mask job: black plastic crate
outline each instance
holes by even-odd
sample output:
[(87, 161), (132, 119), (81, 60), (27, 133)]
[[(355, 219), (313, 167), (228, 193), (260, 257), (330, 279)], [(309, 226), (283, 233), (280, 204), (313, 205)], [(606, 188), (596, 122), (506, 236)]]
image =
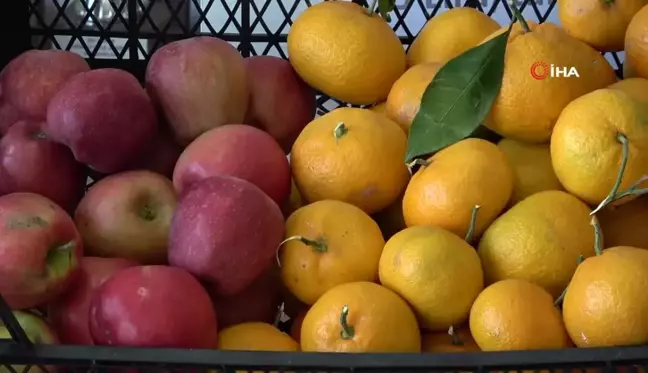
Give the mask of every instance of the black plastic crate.
[[(243, 56), (273, 54), (286, 58), (285, 45), (290, 24), (304, 7), (312, 5), (310, 0), (109, 0), (112, 5), (105, 14), (115, 13), (105, 19), (98, 16), (97, 1), (87, 0), (1, 0), (0, 5), (0, 68), (21, 52), (33, 48), (76, 49), (86, 56), (92, 68), (111, 67), (125, 69), (142, 80), (148, 58), (156, 49), (168, 42), (196, 35), (215, 35), (234, 44)], [(0, 373), (17, 373), (12, 366), (24, 365), (33, 372), (174, 372), (233, 372), (243, 370), (254, 372), (471, 372), (534, 372), (625, 373), (642, 372), (648, 368), (648, 346), (483, 353), (389, 354), (334, 354), (312, 353), (234, 352), (194, 350), (34, 345), (29, 342), (4, 301), (0, 298), (0, 319), (11, 331), (13, 340), (0, 340)], [(392, 16), (392, 25), (405, 45), (409, 45), (424, 23), (413, 25), (407, 20), (415, 13), (424, 21), (445, 10), (457, 6), (471, 6), (491, 15), (505, 15), (507, 23), (513, 15), (505, 0), (397, 0), (397, 7)], [(551, 21), (557, 0), (516, 0), (516, 5), (528, 19), (538, 22)], [(344, 103), (319, 95), (318, 102), (321, 111), (327, 111)], [(622, 68), (622, 54), (609, 53), (605, 56), (619, 72)], [(283, 18), (271, 25), (266, 18), (272, 9)], [(221, 22), (214, 24), (209, 20), (212, 13), (216, 13)], [(97, 26), (93, 29), (83, 27), (89, 22)]]

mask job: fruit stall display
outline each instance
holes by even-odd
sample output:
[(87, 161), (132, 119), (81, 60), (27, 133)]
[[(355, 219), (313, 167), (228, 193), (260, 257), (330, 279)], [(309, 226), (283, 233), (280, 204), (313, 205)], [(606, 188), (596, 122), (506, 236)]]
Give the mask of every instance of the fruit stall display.
[[(0, 5), (0, 287), (0, 373), (193, 371), (232, 372), (642, 372), (648, 368), (648, 54), (648, 0), (555, 0), (549, 4), (469, 0), (465, 3), (390, 0), (354, 1), (5, 0)], [(270, 6), (286, 18), (273, 32), (263, 20)], [(182, 9), (192, 9), (198, 17), (188, 25), (177, 17)], [(408, 24), (408, 15), (417, 10), (425, 15), (419, 28)], [(226, 17), (221, 29), (210, 24), (210, 11)], [(165, 25), (154, 25), (162, 7), (171, 13)], [(504, 22), (495, 15), (498, 8), (510, 14)]]

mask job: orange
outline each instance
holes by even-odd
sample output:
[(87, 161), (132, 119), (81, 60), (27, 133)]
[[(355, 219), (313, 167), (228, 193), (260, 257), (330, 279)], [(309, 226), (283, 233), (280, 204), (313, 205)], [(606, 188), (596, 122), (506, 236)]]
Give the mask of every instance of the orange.
[(369, 106), (369, 110), (379, 113), (381, 113), (385, 114), (386, 112), (386, 102), (382, 102), (370, 107)]
[(334, 110), (310, 122), (301, 132), (293, 146), (291, 154), (291, 164), (294, 180), (303, 198), (309, 203), (325, 199), (333, 199), (347, 202), (359, 207), (370, 214), (380, 211), (395, 201), (403, 191), (409, 179), (409, 173), (404, 162), (408, 139), (399, 126), (384, 115), (365, 109), (342, 107)]
[(590, 224), (590, 208), (577, 198), (563, 191), (544, 191), (532, 195), (515, 205), (492, 223), (483, 235), (477, 247), (484, 271), (486, 283), (491, 284), (498, 281), (513, 278), (526, 280), (542, 287), (555, 297), (559, 296), (567, 285), (577, 266), (579, 256), (587, 257), (594, 255), (594, 231)]
[(393, 83), (402, 75), (406, 67), (406, 57), (404, 48), (398, 37), (385, 20), (375, 13), (370, 15), (368, 9), (348, 1), (326, 1), (311, 6), (300, 14), (290, 28), (287, 40), (287, 48), (291, 64), (300, 77), (311, 86), (329, 96), (353, 104), (360, 105), (373, 104), (385, 100)]
[(437, 15), (429, 20), (418, 34), (407, 52), (408, 67), (427, 62), (438, 62), (443, 63), (474, 47), (487, 36), (500, 28), (498, 23), (482, 12), (470, 7), (455, 7)]
[(450, 326), (461, 324), (467, 320), (472, 303), (483, 288), (483, 274), (480, 259), (475, 250), (460, 237), (442, 228), (429, 226), (417, 226), (408, 228), (394, 235), (386, 244), (380, 257), (379, 270), (380, 283), (403, 297), (411, 306), (417, 315), (421, 328), (434, 331), (447, 331)]
[(580, 264), (566, 292), (563, 304), (563, 315), (566, 328), (571, 338), (578, 347), (596, 347), (648, 344), (648, 292), (648, 250), (630, 247), (620, 246), (604, 250), (602, 255), (589, 258)]
[(280, 249), (279, 254), (281, 277), (285, 287), (302, 302), (309, 305), (314, 303), (323, 293), (340, 284), (359, 281), (375, 281), (378, 277), (378, 265), (385, 242), (380, 229), (371, 217), (357, 207), (344, 202), (333, 200), (321, 200), (298, 209), (286, 220), (286, 235), (287, 239)]
[(607, 87), (613, 89), (618, 89), (623, 91), (627, 94), (633, 99), (641, 102), (648, 105), (648, 79), (640, 78), (626, 78), (628, 79), (621, 80)]
[(635, 77), (640, 77), (648, 79), (648, 4), (635, 14), (627, 28), (625, 38), (625, 49), (624, 78)]
[(427, 88), (442, 65), (442, 64), (434, 62), (419, 64), (410, 68), (395, 82), (390, 91), (386, 103), (386, 112), (387, 116), (399, 124), (404, 131), (408, 133), (412, 122), (419, 111), (422, 97)]
[(298, 343), (285, 333), (271, 325), (266, 323), (256, 322), (248, 322), (228, 327), (220, 331), (218, 337), (218, 349), (225, 350), (264, 351), (299, 351), (299, 347)]
[(572, 36), (603, 52), (617, 52), (623, 50), (626, 30), (632, 18), (644, 5), (648, 4), (648, 0), (558, 0), (557, 4), (559, 20), (563, 28)]
[(646, 223), (648, 220), (648, 196), (644, 196), (630, 202), (617, 206), (609, 206), (603, 209), (597, 214), (604, 237), (605, 245), (610, 247), (619, 246), (629, 246), (648, 249), (648, 229), (646, 229)]
[(454, 327), (451, 331), (446, 331), (431, 333), (422, 333), (422, 352), (439, 352), (443, 353), (448, 352), (459, 352), (480, 351), (471, 334), (469, 328), (461, 328), (454, 331)]
[(428, 160), (429, 165), (421, 167), (413, 176), (406, 189), (403, 201), (403, 213), (407, 226), (428, 225), (444, 228), (463, 238), (470, 225), (472, 210), (475, 205), (480, 206), (477, 216), (474, 236), (478, 237), (506, 206), (513, 191), (513, 171), (504, 153), (494, 144), (481, 139), (469, 138), (460, 141), (438, 152)]
[(547, 190), (563, 190), (562, 186), (556, 176), (551, 162), (550, 149), (548, 144), (537, 144), (522, 142), (506, 138), (499, 141), (498, 146), (507, 156), (514, 172), (514, 185), (513, 194), (510, 203), (514, 204), (535, 193)]
[(477, 297), (470, 313), (470, 330), (477, 345), (484, 351), (558, 349), (568, 347), (569, 342), (559, 310), (554, 306), (552, 296), (542, 288), (524, 280), (516, 279), (508, 279), (490, 285)]
[(393, 292), (377, 284), (369, 282), (356, 282), (340, 285), (328, 291), (309, 309), (303, 321), (301, 331), (301, 351), (314, 352), (421, 352), (421, 339), (415, 315), (404, 300)]
[(619, 191), (625, 190), (648, 172), (648, 106), (640, 104), (623, 91), (616, 89), (601, 89), (585, 95), (571, 102), (563, 111), (557, 121), (551, 139), (551, 154), (554, 171), (565, 189), (589, 204), (597, 205), (605, 199), (616, 181), (620, 166), (623, 146), (618, 139), (618, 134), (623, 134), (628, 138), (629, 156)]
[[(559, 27), (551, 23), (536, 24), (529, 21), (531, 32), (525, 32), (519, 23), (515, 24), (509, 36), (505, 57), (505, 65), (501, 88), (484, 122), (485, 125), (502, 136), (522, 141), (538, 143), (547, 142), (550, 138), (554, 123), (565, 106), (579, 96), (614, 83), (617, 79), (614, 70), (603, 56), (588, 45), (572, 37)], [(542, 79), (535, 79), (531, 73), (533, 67), (535, 74), (549, 73), (551, 65), (563, 68), (575, 68), (580, 76), (558, 77), (546, 76)], [(486, 39), (487, 41), (506, 30), (507, 26)]]

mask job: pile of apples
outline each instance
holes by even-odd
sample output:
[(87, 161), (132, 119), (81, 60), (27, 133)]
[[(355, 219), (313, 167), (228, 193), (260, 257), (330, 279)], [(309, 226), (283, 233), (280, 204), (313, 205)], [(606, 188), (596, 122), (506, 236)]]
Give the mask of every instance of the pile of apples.
[[(32, 340), (63, 344), (195, 348), (216, 348), (218, 330), (230, 325), (250, 321), (273, 322), (281, 296), (274, 254), (284, 236), (284, 224), (291, 187), (290, 165), (286, 156), (303, 127), (315, 117), (315, 92), (299, 78), (287, 60), (269, 56), (242, 57), (229, 43), (214, 37), (194, 37), (167, 44), (152, 54), (143, 84), (126, 71), (115, 69), (91, 69), (84, 59), (70, 51), (30, 50), (14, 58), (0, 73), (0, 293)], [(8, 338), (8, 331), (0, 326), (0, 338)]]

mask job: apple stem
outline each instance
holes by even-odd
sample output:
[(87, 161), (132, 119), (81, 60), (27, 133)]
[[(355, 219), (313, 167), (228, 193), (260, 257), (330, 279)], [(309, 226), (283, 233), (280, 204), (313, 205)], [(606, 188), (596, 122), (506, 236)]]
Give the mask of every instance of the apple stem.
[(453, 326), (451, 326), (448, 331), (448, 333), (452, 338), (452, 344), (456, 346), (463, 346), (464, 344), (462, 340), (461, 340), (459, 336), (455, 331), (455, 327)]
[(407, 167), (411, 177), (412, 173), (413, 175), (413, 168), (417, 165), (421, 166), (422, 167), (426, 167), (430, 165), (432, 163), (429, 161), (424, 159), (418, 158), (406, 164)]
[(281, 268), (281, 264), (279, 256), (279, 251), (282, 246), (286, 243), (292, 241), (299, 241), (306, 245), (310, 246), (313, 250), (319, 253), (325, 253), (328, 249), (327, 244), (323, 238), (319, 238), (315, 240), (312, 240), (299, 235), (295, 235), (287, 238), (280, 243), (275, 253), (277, 263)]
[(343, 122), (339, 122), (334, 129), (334, 136), (336, 140), (338, 140), (342, 137), (348, 133), (348, 129)]
[(355, 332), (354, 327), (348, 324), (348, 319), (347, 321), (349, 309), (347, 305), (344, 305), (342, 309), (340, 318), (341, 330), (341, 338), (347, 340), (352, 339), (354, 336)]
[(509, 2), (509, 5), (515, 18), (516, 18), (522, 27), (525, 33), (526, 32), (530, 32), (531, 30), (528, 24), (522, 15), (520, 10), (518, 8), (514, 1), (513, 0)]
[(472, 209), (470, 222), (468, 230), (465, 237), (465, 241), (469, 243), (471, 243), (475, 228), (476, 224), (477, 214), (481, 206), (479, 205), (474, 205), (473, 209)]

